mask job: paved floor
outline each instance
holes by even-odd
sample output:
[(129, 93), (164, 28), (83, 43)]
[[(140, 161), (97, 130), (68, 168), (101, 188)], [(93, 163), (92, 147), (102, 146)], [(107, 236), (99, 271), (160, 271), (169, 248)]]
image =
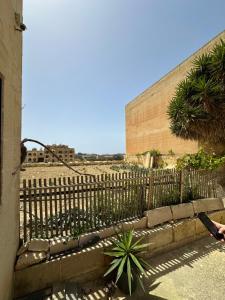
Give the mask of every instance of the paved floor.
[(81, 286), (73, 281), (57, 284), (53, 288), (54, 291), (52, 296), (43, 296), (39, 298), (27, 298), (25, 299), (68, 300), (94, 300), (113, 299), (117, 300), (128, 299), (137, 300), (141, 299), (146, 300), (219, 300), (225, 300), (225, 243), (218, 242), (211, 237), (207, 237), (165, 254), (159, 255), (148, 260), (152, 266), (147, 273), (147, 278), (144, 279), (145, 293), (139, 288), (131, 297), (127, 297), (121, 294), (120, 290), (110, 289), (106, 289), (102, 280), (98, 280), (93, 282), (89, 282)]
[[(169, 252), (165, 254), (156, 256), (150, 259), (149, 262), (152, 267), (148, 272), (148, 276), (144, 281), (146, 290), (145, 294), (140, 288), (130, 297), (125, 297), (116, 291), (111, 299), (118, 299), (169, 300), (225, 300), (225, 243), (218, 242), (210, 237), (208, 237), (194, 242), (183, 247)], [(89, 300), (108, 299), (99, 282), (99, 288), (96, 288), (86, 296)], [(88, 283), (85, 288), (88, 289)], [(89, 284), (90, 288), (92, 289), (91, 285)]]

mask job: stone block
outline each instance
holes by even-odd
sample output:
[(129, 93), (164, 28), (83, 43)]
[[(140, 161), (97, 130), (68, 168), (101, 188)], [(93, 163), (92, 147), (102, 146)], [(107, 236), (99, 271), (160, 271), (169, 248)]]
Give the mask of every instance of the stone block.
[(48, 252), (49, 248), (49, 240), (41, 239), (32, 239), (29, 244), (28, 249), (30, 251), (35, 251), (33, 252), (41, 251), (39, 252), (45, 251), (43, 252)]
[(110, 237), (115, 234), (115, 228), (113, 227), (108, 227), (110, 228), (105, 228), (99, 231), (98, 232), (99, 235), (101, 239), (104, 239)]
[(195, 227), (196, 235), (199, 236), (197, 235), (205, 236), (210, 233), (208, 231), (201, 221), (197, 218), (195, 220)]
[(80, 252), (71, 254), (66, 256), (61, 259), (61, 280), (67, 280), (74, 277), (83, 275), (81, 274), (84, 273), (88, 273), (99, 268), (105, 267), (104, 266), (104, 258), (103, 247), (93, 246), (93, 247), (85, 249)]
[(133, 227), (135, 230), (139, 229), (143, 229), (147, 228), (147, 222), (148, 218), (145, 216), (146, 217), (142, 217), (142, 218), (135, 221), (134, 222)]
[(177, 242), (184, 239), (191, 237), (195, 237), (195, 229), (196, 225), (195, 224), (195, 220), (193, 219), (188, 219), (190, 220), (185, 220), (177, 222), (178, 223), (173, 224), (174, 242)]
[(131, 230), (135, 229), (133, 230), (140, 229), (145, 229), (147, 226), (147, 218), (146, 216), (140, 219), (137, 219), (132, 221), (126, 222), (120, 224), (121, 229), (125, 231)]
[(220, 211), (221, 213), (221, 223), (224, 224), (225, 224), (225, 210)]
[(14, 289), (15, 297), (20, 297), (24, 295), (26, 295), (35, 291), (43, 289), (52, 286), (53, 283), (61, 281), (60, 278), (60, 259), (49, 261), (42, 263), (38, 264), (25, 269), (20, 270), (15, 272), (15, 276)]
[(149, 230), (148, 234), (146, 237), (144, 242), (142, 243), (149, 243), (148, 250), (149, 251), (151, 252), (153, 250), (167, 245), (173, 242), (173, 234), (172, 225), (168, 225), (161, 226), (157, 228)]
[(145, 212), (145, 216), (147, 216), (147, 227), (150, 228), (155, 226), (172, 220), (172, 214), (170, 206), (164, 206), (166, 207), (162, 207), (151, 210)]
[(63, 238), (57, 238), (55, 239), (51, 239), (50, 242), (50, 255), (52, 255), (66, 251), (78, 247), (78, 240), (76, 239), (68, 239), (70, 240)]
[(158, 248), (156, 248), (147, 253), (146, 258), (155, 257), (153, 256), (157, 255), (161, 254), (166, 253), (173, 250), (173, 249), (177, 249), (183, 246), (192, 242), (197, 238), (195, 237), (188, 237), (188, 238), (181, 240), (177, 242), (173, 242), (169, 244), (162, 246)]
[(208, 199), (203, 199), (192, 201), (194, 209), (194, 213), (204, 212), (208, 212), (217, 210), (221, 210), (224, 209), (223, 203), (221, 199), (222, 198), (206, 198)]
[(223, 205), (225, 209), (225, 197), (222, 197), (221, 200), (223, 204)]
[(17, 252), (17, 256), (19, 256), (24, 253), (28, 250), (29, 243), (26, 243), (24, 244), (19, 248)]
[(210, 219), (219, 223), (223, 223), (222, 222), (223, 211), (218, 211), (214, 212), (208, 213), (208, 216)]
[(182, 203), (184, 204), (172, 205), (171, 208), (173, 219), (174, 220), (176, 220), (186, 218), (193, 217), (194, 215), (194, 211), (192, 203)]
[(79, 247), (82, 248), (91, 246), (96, 244), (100, 239), (100, 238), (99, 234), (95, 233), (89, 233), (87, 234), (81, 235), (78, 241)]
[(47, 257), (47, 256), (46, 252), (42, 251), (43, 252), (30, 252), (28, 251), (19, 256), (19, 257), (16, 264), (15, 269), (16, 270), (20, 270), (30, 266), (38, 263), (46, 259)]

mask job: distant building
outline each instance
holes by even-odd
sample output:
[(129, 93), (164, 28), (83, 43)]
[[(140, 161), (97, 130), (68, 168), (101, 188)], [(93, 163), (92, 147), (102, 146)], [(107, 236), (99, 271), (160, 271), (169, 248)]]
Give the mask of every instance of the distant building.
[(77, 159), (80, 159), (90, 161), (106, 161), (119, 160), (123, 160), (125, 156), (125, 155), (120, 153), (114, 154), (90, 154), (77, 152), (79, 153), (76, 156)]
[[(28, 163), (38, 163), (42, 162), (46, 163), (53, 162), (59, 162), (59, 160), (55, 157), (54, 157), (52, 153), (46, 149), (42, 149), (38, 150), (35, 148), (32, 149), (27, 152), (27, 156), (25, 162)], [(52, 151), (60, 158), (64, 161), (67, 162), (71, 162), (75, 160), (75, 152), (74, 148), (70, 148), (66, 145), (58, 145), (52, 144), (54, 145), (47, 145), (48, 148)]]

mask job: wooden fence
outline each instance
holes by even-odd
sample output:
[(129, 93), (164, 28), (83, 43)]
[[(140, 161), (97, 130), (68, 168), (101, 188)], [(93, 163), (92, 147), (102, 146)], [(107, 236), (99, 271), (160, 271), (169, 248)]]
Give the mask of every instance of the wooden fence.
[(173, 169), (171, 170), (158, 170), (147, 172), (137, 172), (106, 174), (92, 178), (85, 176), (63, 178), (43, 179), (23, 180), (20, 190), (20, 237), (25, 241), (35, 237), (46, 238), (57, 236), (77, 236), (82, 233), (95, 230), (125, 221), (140, 217), (146, 209), (150, 209), (166, 205), (175, 204), (189, 201), (189, 200), (215, 196), (215, 181), (211, 172), (203, 171), (191, 171), (180, 172)]

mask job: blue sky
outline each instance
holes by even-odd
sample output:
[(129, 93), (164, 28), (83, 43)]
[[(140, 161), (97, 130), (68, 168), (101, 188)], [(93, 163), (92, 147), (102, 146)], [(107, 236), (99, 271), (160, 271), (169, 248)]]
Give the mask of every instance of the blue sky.
[(23, 110), (22, 131), (23, 138), (34, 138), (48, 144), (55, 143), (67, 144), (75, 148), (77, 152), (100, 153), (110, 153), (125, 152), (125, 105), (130, 101), (220, 32), (225, 29), (225, 0), (65, 0), (24, 0), (24, 22), (28, 28), (24, 35), (23, 72)]

